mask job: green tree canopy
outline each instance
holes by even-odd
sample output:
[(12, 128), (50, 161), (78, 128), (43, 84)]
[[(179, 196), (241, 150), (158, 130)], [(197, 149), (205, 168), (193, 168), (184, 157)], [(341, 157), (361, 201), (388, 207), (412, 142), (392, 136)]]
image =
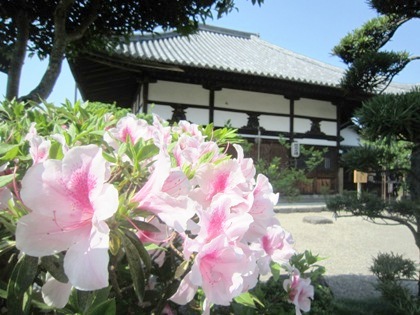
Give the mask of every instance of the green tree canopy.
[(397, 34), (397, 30), (406, 22), (420, 17), (420, 1), (416, 0), (369, 0), (367, 3), (381, 15), (368, 21), (359, 28), (348, 34), (343, 38), (338, 45), (333, 48), (333, 54), (341, 58), (349, 67), (342, 81), (342, 86), (351, 92), (360, 92), (362, 91), (373, 92), (383, 91), (389, 84), (396, 75), (400, 72), (412, 61), (420, 58), (420, 56), (411, 55), (408, 51), (389, 51), (384, 49), (384, 46)]
[[(193, 32), (197, 27), (199, 22), (212, 18), (214, 14), (219, 18), (235, 8), (235, 0), (155, 0), (151, 1), (143, 0), (47, 0), (43, 1), (35, 0), (2, 0), (0, 4), (0, 70), (8, 74), (6, 98), (11, 99), (19, 96), (19, 83), (24, 60), (27, 52), (31, 55), (37, 55), (40, 59), (49, 58), (48, 68), (38, 85), (27, 95), (19, 97), (23, 100), (33, 100), (46, 99), (51, 92), (60, 72), (62, 62), (65, 57), (69, 58), (85, 50), (94, 49), (98, 50), (107, 49), (122, 38), (126, 38), (135, 32), (152, 32), (159, 27), (165, 29), (175, 29), (181, 33), (186, 34)], [(264, 0), (250, 0), (254, 4), (261, 4)]]
[(399, 27), (408, 21), (420, 17), (420, 0), (368, 0), (369, 5), (381, 15), (367, 22), (361, 27), (346, 35), (337, 46), (333, 48), (333, 53), (338, 56), (348, 65), (348, 69), (342, 81), (343, 87), (350, 93), (368, 92), (373, 96), (366, 100), (355, 113), (355, 117), (360, 128), (362, 137), (371, 141), (370, 145), (364, 146), (351, 150), (347, 155), (343, 156), (343, 161), (353, 169), (364, 170), (381, 170), (385, 171), (390, 169), (404, 171), (409, 189), (409, 199), (390, 201), (379, 200), (379, 196), (347, 194), (333, 198), (326, 204), (329, 209), (337, 212), (342, 211), (380, 221), (385, 222), (393, 221), (406, 226), (413, 234), (417, 247), (420, 249), (420, 90), (416, 89), (404, 94), (392, 94), (382, 93), (392, 80), (407, 64), (420, 57), (411, 55), (405, 51), (394, 52), (384, 50), (385, 45), (396, 35)]

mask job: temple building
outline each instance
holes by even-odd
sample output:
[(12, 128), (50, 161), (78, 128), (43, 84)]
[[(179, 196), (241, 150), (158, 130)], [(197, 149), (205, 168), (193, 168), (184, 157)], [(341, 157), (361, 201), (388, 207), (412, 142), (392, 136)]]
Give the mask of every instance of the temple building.
[[(357, 134), (352, 127), (351, 118), (354, 109), (361, 105), (364, 97), (347, 95), (340, 86), (340, 81), (344, 73), (343, 69), (303, 56), (265, 41), (256, 34), (205, 25), (201, 25), (196, 33), (185, 37), (175, 32), (150, 35), (137, 35), (132, 37), (129, 43), (122, 43), (111, 52), (87, 52), (69, 63), (82, 96), (84, 100), (114, 103), (122, 107), (131, 108), (134, 112), (155, 113), (172, 122), (184, 119), (199, 124), (213, 123), (216, 127), (230, 126), (236, 128), (242, 136), (254, 143), (251, 154), (254, 159), (279, 156), (283, 159), (290, 158), (291, 152), (284, 150), (278, 140), (280, 134), (294, 145), (310, 145), (319, 148), (327, 148), (323, 163), (308, 176), (314, 179), (311, 185), (301, 188), (301, 193), (318, 194), (322, 191), (340, 192), (348, 180), (339, 165), (339, 155), (346, 147), (358, 145)], [(392, 93), (408, 91), (410, 86), (394, 84), (387, 89)], [(296, 157), (297, 165), (300, 157)]]

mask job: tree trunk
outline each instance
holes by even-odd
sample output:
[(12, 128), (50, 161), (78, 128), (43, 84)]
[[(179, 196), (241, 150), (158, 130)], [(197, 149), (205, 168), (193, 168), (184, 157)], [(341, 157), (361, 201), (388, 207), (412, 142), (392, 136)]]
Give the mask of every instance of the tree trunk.
[[(411, 156), (411, 171), (408, 176), (407, 181), (408, 182), (411, 199), (413, 201), (417, 204), (420, 202), (420, 143), (416, 142), (412, 151)], [(416, 210), (415, 216), (417, 223), (417, 232), (415, 236), (416, 245), (420, 250), (420, 213)], [(418, 296), (420, 296), (420, 277), (418, 283)]]
[(43, 100), (46, 100), (51, 93), (58, 78), (61, 71), (61, 68), (64, 57), (65, 51), (65, 43), (63, 46), (55, 49), (51, 52), (49, 59), (48, 67), (43, 76), (37, 87), (36, 87), (28, 94), (19, 98), (19, 101), (30, 101), (39, 102)]
[(412, 201), (419, 201), (420, 199), (420, 142), (416, 142), (415, 144), (414, 142), (414, 147), (411, 153), (411, 171), (408, 176), (407, 179), (411, 196)]
[(28, 42), (29, 36), (29, 20), (25, 11), (21, 10), (16, 17), (17, 36), (16, 41), (12, 50), (12, 54), (11, 61), (8, 68), (8, 74), (6, 94), (6, 99), (10, 100), (19, 96), (19, 89), (21, 74), (25, 58), (26, 51), (26, 47)]

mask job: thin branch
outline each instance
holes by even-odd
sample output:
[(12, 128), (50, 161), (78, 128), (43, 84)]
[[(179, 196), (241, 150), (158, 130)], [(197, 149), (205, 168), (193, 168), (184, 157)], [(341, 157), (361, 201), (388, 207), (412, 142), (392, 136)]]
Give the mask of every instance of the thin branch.
[(378, 49), (382, 47), (389, 42), (394, 35), (398, 28), (408, 21), (412, 19), (411, 18), (406, 17), (402, 18), (396, 22), (395, 23), (396, 27), (392, 29), (394, 30), (391, 32), (386, 36), (384, 36), (383, 40), (382, 40)]
[(69, 42), (77, 40), (82, 38), (87, 30), (98, 17), (99, 8), (102, 1), (103, 0), (92, 0), (91, 6), (89, 12), (85, 15), (86, 17), (79, 27), (75, 31), (67, 33), (67, 38)]
[(366, 221), (370, 221), (375, 224), (384, 225), (386, 224), (380, 223), (374, 220), (378, 219), (385, 220), (389, 220), (397, 222), (396, 224), (389, 224), (388, 222), (388, 225), (403, 225), (409, 228), (409, 229), (414, 236), (417, 235), (417, 232), (413, 225), (416, 225), (410, 221), (395, 217), (384, 215), (373, 215), (369, 216), (365, 214), (353, 213), (353, 211), (351, 215), (340, 215), (337, 213), (335, 217), (337, 218), (346, 217), (350, 217), (359, 216), (363, 217)]
[(405, 220), (400, 218), (383, 215), (375, 215), (370, 218), (375, 219), (379, 219), (390, 220), (395, 221), (407, 227), (416, 238), (417, 233), (416, 229), (410, 223)]

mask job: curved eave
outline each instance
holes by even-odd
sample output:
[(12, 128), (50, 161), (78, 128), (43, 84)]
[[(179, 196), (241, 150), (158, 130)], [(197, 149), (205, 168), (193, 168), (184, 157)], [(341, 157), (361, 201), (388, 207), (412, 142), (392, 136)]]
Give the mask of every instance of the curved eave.
[(344, 98), (344, 92), (340, 87), (317, 84), (313, 82), (306, 82), (283, 78), (277, 78), (246, 73), (201, 67), (194, 67), (187, 65), (177, 65), (150, 61), (144, 62), (138, 59), (96, 54), (86, 54), (69, 63), (82, 95), (84, 99), (106, 102), (115, 102), (122, 107), (130, 107), (133, 102), (137, 89), (139, 81), (147, 80), (165, 80), (198, 84), (216, 89), (225, 88), (239, 89), (267, 93), (279, 94), (294, 97), (303, 97), (324, 100), (339, 100)]

